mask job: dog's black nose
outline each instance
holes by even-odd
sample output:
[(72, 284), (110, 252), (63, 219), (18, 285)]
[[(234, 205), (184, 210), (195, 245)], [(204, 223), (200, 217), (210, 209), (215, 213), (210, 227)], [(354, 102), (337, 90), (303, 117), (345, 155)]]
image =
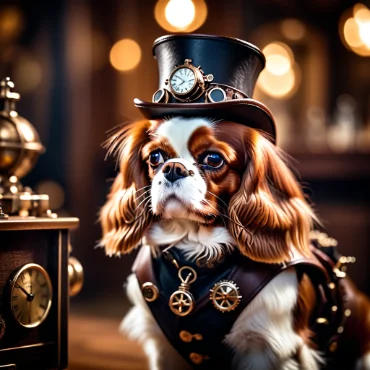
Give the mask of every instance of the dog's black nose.
[(163, 171), (165, 177), (168, 181), (173, 182), (177, 181), (179, 179), (187, 177), (189, 173), (183, 164), (182, 164), (178, 162), (172, 162), (165, 164), (162, 168), (162, 173)]

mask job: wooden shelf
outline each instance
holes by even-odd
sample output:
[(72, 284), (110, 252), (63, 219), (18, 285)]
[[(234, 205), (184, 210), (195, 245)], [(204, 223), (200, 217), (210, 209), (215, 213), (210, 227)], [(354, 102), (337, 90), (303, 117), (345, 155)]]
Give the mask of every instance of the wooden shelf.
[(0, 220), (0, 230), (33, 230), (56, 229), (73, 229), (78, 227), (79, 223), (79, 219), (72, 217), (45, 218), (41, 217), (23, 217), (11, 216), (7, 219)]

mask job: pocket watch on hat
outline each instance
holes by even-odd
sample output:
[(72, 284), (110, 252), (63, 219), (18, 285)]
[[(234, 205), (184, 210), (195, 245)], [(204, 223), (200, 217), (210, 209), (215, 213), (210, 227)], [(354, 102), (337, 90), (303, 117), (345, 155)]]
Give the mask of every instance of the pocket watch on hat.
[(213, 80), (213, 75), (211, 74), (206, 75), (201, 68), (201, 66), (196, 67), (190, 63), (193, 61), (190, 59), (185, 59), (184, 64), (175, 67), (170, 76), (164, 83), (169, 86), (171, 92), (177, 100), (186, 102), (185, 101), (189, 102), (198, 99), (200, 95), (202, 95), (206, 88), (207, 84)]

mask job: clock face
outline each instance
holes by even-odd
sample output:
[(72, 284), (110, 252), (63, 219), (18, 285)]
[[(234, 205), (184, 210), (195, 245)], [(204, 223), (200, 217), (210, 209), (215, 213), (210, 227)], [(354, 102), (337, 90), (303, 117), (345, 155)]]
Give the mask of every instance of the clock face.
[(10, 300), (11, 311), (14, 318), (22, 327), (33, 328), (41, 324), (46, 318), (50, 310), (52, 299), (52, 285), (48, 273), (40, 266), (36, 264), (30, 263), (19, 268), (15, 273), (13, 280), (11, 281)]
[(183, 67), (178, 69), (172, 74), (172, 75), (170, 79), (170, 84), (171, 88), (175, 94), (182, 95), (183, 95), (191, 91), (195, 85), (196, 81), (195, 73), (194, 72), (191, 68)]

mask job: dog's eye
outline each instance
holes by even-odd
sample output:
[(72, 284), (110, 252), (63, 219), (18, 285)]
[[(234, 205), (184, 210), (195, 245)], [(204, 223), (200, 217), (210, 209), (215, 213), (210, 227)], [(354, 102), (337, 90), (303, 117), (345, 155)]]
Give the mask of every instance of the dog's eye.
[(219, 168), (224, 164), (224, 160), (220, 154), (216, 153), (210, 153), (204, 158), (203, 163), (204, 164), (212, 168)]
[(152, 153), (151, 153), (149, 157), (149, 161), (151, 166), (154, 167), (156, 167), (165, 162), (164, 161), (162, 154), (160, 153), (162, 152), (156, 151)]

